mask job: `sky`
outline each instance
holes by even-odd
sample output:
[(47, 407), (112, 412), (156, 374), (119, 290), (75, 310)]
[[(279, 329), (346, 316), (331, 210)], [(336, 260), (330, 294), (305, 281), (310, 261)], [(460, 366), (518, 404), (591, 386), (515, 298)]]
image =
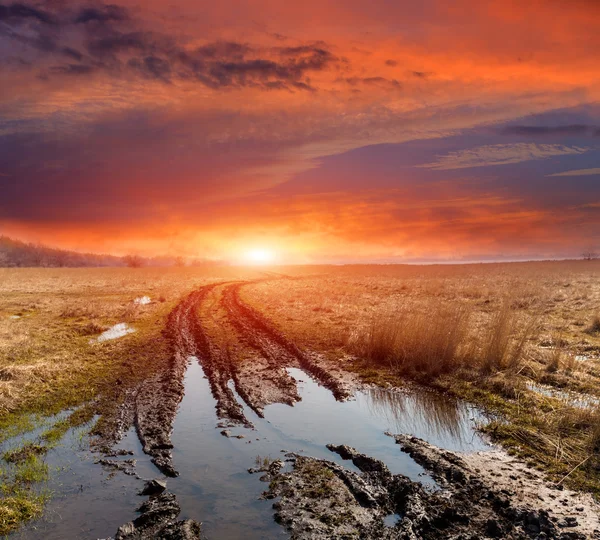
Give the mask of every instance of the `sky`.
[(280, 262), (316, 263), (504, 260), (575, 257), (600, 243), (600, 3), (596, 0), (421, 0), (304, 0), (300, 2), (225, 0), (117, 0), (117, 4), (83, 0), (49, 0), (0, 4), (0, 234), (70, 249), (120, 254), (171, 255), (232, 260), (249, 251), (273, 253)]

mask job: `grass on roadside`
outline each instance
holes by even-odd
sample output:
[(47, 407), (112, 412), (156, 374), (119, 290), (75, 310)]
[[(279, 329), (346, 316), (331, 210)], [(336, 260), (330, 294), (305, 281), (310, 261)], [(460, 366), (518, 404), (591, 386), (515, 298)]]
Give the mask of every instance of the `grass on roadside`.
[(362, 333), (352, 335), (348, 343), (349, 351), (362, 360), (356, 363), (359, 373), (364, 372), (372, 378), (372, 368), (383, 369), (397, 378), (396, 383), (407, 377), (485, 406), (489, 409), (502, 414), (504, 420), (493, 420), (484, 428), (493, 438), (549, 472), (555, 481), (568, 483), (572, 486), (600, 493), (600, 409), (569, 406), (551, 396), (541, 396), (527, 389), (527, 383), (539, 374), (547, 383), (560, 370), (567, 372), (572, 369), (559, 334), (553, 339), (553, 345), (541, 354), (533, 344), (537, 342), (538, 315), (522, 317), (511, 307), (512, 301), (506, 301), (490, 317), (488, 325), (475, 334), (469, 331), (470, 315), (461, 304), (457, 306), (429, 304), (422, 312), (378, 315)]

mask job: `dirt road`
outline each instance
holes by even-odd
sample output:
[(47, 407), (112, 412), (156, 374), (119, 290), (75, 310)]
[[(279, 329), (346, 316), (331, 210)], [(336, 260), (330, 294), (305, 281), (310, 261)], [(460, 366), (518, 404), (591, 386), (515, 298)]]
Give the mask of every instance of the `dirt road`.
[(126, 390), (123, 402), (110, 419), (103, 421), (106, 428), (100, 433), (98, 446), (110, 455), (110, 449), (133, 424), (145, 451), (152, 459), (153, 463), (167, 476), (178, 476), (172, 464), (172, 427), (184, 390), (183, 380), (190, 358), (200, 363), (209, 382), (221, 428), (243, 425), (253, 427), (244, 413), (243, 402), (261, 417), (265, 406), (274, 403), (293, 404), (300, 400), (296, 381), (287, 373), (286, 368), (300, 368), (331, 391), (338, 401), (351, 395), (351, 377), (334, 367), (328, 368), (325, 360), (302, 350), (288, 340), (261, 314), (240, 299), (240, 287), (253, 282), (229, 282), (206, 285), (186, 296), (169, 315), (164, 333), (170, 344), (171, 352), (168, 363), (161, 371), (151, 376), (136, 388)]

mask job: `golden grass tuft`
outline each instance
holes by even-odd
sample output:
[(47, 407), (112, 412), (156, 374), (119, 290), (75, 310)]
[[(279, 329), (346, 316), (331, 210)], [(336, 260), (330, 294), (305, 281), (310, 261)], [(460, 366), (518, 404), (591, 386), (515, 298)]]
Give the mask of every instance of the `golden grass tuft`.
[(387, 365), (396, 371), (404, 372), (436, 374), (449, 372), (462, 365), (463, 357), (461, 350), (467, 335), (468, 328), (469, 312), (461, 307), (456, 308), (440, 306), (432, 303), (426, 311), (415, 313), (401, 311), (393, 315), (389, 313), (375, 316), (364, 333), (352, 336), (349, 344), (354, 353), (376, 364)]
[(369, 325), (361, 330), (356, 330), (350, 335), (347, 344), (351, 352), (375, 365), (386, 366), (399, 373), (434, 376), (454, 372), (463, 367), (476, 368), (487, 374), (507, 370), (515, 371), (522, 366), (527, 355), (528, 344), (535, 332), (537, 325), (536, 317), (523, 318), (514, 311), (509, 300), (492, 314), (488, 325), (473, 332), (470, 322), (473, 316), (472, 309), (460, 302), (444, 304), (432, 301), (418, 311), (402, 310), (394, 314), (388, 312), (375, 315)]

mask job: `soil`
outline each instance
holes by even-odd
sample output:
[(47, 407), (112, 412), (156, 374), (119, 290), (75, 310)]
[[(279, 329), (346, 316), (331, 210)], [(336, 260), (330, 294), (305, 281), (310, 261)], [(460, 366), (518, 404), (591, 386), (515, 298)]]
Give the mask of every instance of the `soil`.
[[(482, 453), (471, 456), (442, 450), (414, 437), (395, 435), (396, 442), (436, 480), (441, 489), (432, 491), (402, 475), (392, 475), (386, 465), (347, 446), (327, 446), (331, 451), (352, 462), (361, 472), (356, 473), (330, 461), (291, 454), (286, 456), (293, 464), (293, 471), (270, 474), (270, 486), (263, 496), (268, 499), (280, 498), (274, 505), (276, 519), (290, 531), (292, 539), (344, 538), (379, 539), (453, 539), (472, 540), (486, 538), (519, 539), (573, 539), (600, 538), (598, 507), (592, 498), (564, 490), (557, 486), (546, 486), (542, 477), (511, 458), (497, 459), (501, 452)], [(385, 517), (392, 515), (401, 517), (394, 526), (386, 526)], [(498, 482), (497, 478), (505, 475), (507, 480)]]
[[(500, 451), (464, 455), (442, 450), (421, 440), (393, 434), (397, 443), (435, 479), (441, 489), (432, 491), (402, 475), (392, 475), (385, 464), (346, 446), (328, 447), (360, 469), (358, 473), (327, 460), (288, 454), (293, 470), (284, 472), (279, 461), (250, 472), (264, 472), (261, 480), (271, 482), (263, 497), (278, 500), (274, 503), (275, 519), (287, 528), (293, 538), (359, 538), (438, 539), (522, 538), (553, 539), (600, 538), (597, 506), (591, 496), (581, 495), (547, 483), (542, 475)], [(357, 384), (353, 377), (317, 354), (301, 350), (275, 327), (264, 315), (243, 301), (239, 290), (250, 281), (210, 284), (188, 295), (169, 315), (164, 334), (170, 353), (163, 367), (135, 387), (123, 388), (120, 404), (105, 421), (95, 443), (104, 456), (99, 462), (112, 470), (135, 475), (135, 463), (110, 460), (115, 456), (114, 446), (131, 426), (135, 427), (144, 450), (165, 476), (178, 476), (172, 461), (172, 427), (184, 390), (184, 376), (191, 357), (197, 358), (210, 384), (222, 435), (231, 437), (230, 426), (253, 426), (244, 413), (242, 401), (261, 417), (267, 404), (299, 402), (297, 382), (285, 368), (300, 368), (342, 400), (348, 398)], [(200, 525), (190, 521), (178, 522), (179, 506), (174, 495), (167, 491), (150, 497), (140, 508), (140, 517), (120, 528), (115, 538), (200, 538)], [(394, 526), (386, 525), (391, 514), (402, 517)]]
[(115, 540), (159, 539), (164, 540), (193, 540), (201, 538), (201, 525), (193, 520), (176, 521), (180, 513), (180, 507), (173, 493), (164, 492), (159, 495), (152, 497), (141, 505), (138, 510), (140, 514), (135, 520), (120, 527), (115, 536)]

